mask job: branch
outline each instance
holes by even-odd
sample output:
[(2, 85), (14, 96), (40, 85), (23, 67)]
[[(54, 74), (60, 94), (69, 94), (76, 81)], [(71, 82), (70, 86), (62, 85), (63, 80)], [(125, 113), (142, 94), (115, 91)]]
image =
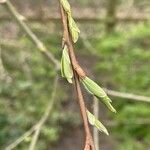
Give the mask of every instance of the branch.
[(47, 56), (45, 57), (49, 59), (47, 60), (50, 60), (55, 66), (55, 70), (59, 70), (60, 69), (60, 65), (59, 62), (53, 55), (50, 51), (48, 51), (44, 44), (40, 41), (37, 37), (30, 29), (26, 24), (24, 21), (25, 20), (24, 17), (19, 14), (15, 8), (11, 3), (9, 0), (0, 0), (0, 4), (2, 3), (11, 14), (15, 19), (23, 30), (25, 31), (28, 36), (37, 47), (44, 56)]
[(37, 126), (37, 124), (32, 127), (30, 128), (32, 129), (30, 129), (26, 132), (14, 142), (5, 148), (5, 150), (11, 150), (18, 146), (18, 145), (28, 137), (36, 130)]
[[(93, 98), (93, 113), (96, 118), (99, 118), (99, 104), (97, 99), (94, 95)], [(99, 145), (99, 130), (98, 132), (97, 128), (93, 127), (93, 135), (95, 144), (96, 150), (100, 150)]]
[(81, 67), (79, 65), (76, 59), (76, 57), (74, 53), (73, 43), (70, 34), (68, 27), (67, 15), (60, 3), (60, 9), (61, 15), (63, 26), (64, 33), (63, 38), (64, 42), (67, 46), (69, 51), (69, 55), (70, 57), (73, 70), (74, 74), (75, 86), (77, 94), (77, 96), (80, 108), (81, 115), (83, 120), (84, 128), (86, 136), (85, 148), (83, 149), (87, 150), (91, 148), (93, 149), (91, 150), (95, 150), (95, 146), (93, 140), (90, 130), (88, 122), (88, 120), (86, 112), (86, 108), (82, 93), (79, 81), (79, 76), (84, 76), (85, 74)]
[(111, 90), (104, 88), (105, 92), (109, 95), (116, 97), (127, 99), (130, 99), (134, 101), (138, 101), (150, 103), (150, 97), (142, 96), (129, 93), (124, 93), (116, 91)]
[(53, 90), (51, 100), (49, 103), (47, 108), (44, 114), (39, 122), (37, 126), (37, 128), (34, 135), (30, 145), (29, 150), (34, 150), (38, 139), (39, 135), (41, 131), (42, 127), (47, 120), (49, 116), (50, 112), (51, 112), (54, 105), (54, 102), (56, 94), (58, 82), (58, 75), (56, 75), (53, 86)]
[(54, 105), (55, 95), (56, 97), (56, 91), (58, 84), (58, 74), (55, 78), (54, 82), (54, 86), (51, 98), (51, 100), (48, 105), (44, 114), (41, 118), (39, 122), (38, 120), (38, 123), (37, 123), (26, 132), (19, 138), (14, 142), (5, 148), (5, 150), (11, 150), (15, 148), (16, 147), (28, 137), (35, 131), (34, 136), (33, 134), (33, 138), (30, 145), (29, 150), (34, 150), (38, 139), (40, 133), (43, 125), (46, 121), (49, 116), (50, 112), (51, 112)]
[[(124, 93), (120, 92), (107, 89), (105, 87), (103, 88), (107, 94), (115, 97), (121, 97), (119, 98), (129, 99), (135, 101), (139, 101), (143, 102), (150, 103), (150, 97), (146, 97), (146, 96), (139, 95), (128, 93)], [(83, 41), (83, 43), (87, 50), (90, 50), (88, 51), (92, 53), (90, 54), (96, 55), (96, 52), (94, 48), (89, 41), (85, 36), (81, 36), (81, 38)]]
[[(123, 93), (118, 91), (107, 89), (104, 87), (105, 90), (107, 94), (112, 96), (115, 97), (120, 97), (124, 99), (129, 99), (135, 101), (139, 101), (143, 102), (150, 103), (150, 97), (142, 96), (144, 95), (139, 95), (128, 93)], [(22, 45), (15, 41), (5, 40), (1, 40), (0, 42), (0, 46), (1, 44), (4, 48), (6, 46), (12, 48), (10, 47), (18, 48), (22, 48)], [(93, 51), (94, 49), (94, 48), (86, 37), (80, 36), (81, 40), (83, 38), (84, 43), (85, 41), (84, 45), (86, 46), (86, 49), (94, 55), (96, 54), (96, 50), (93, 54), (91, 50), (91, 47)], [(130, 94), (130, 98), (129, 96)], [(88, 44), (85, 44), (86, 43)]]
[(86, 133), (86, 137), (85, 148), (86, 146), (90, 147), (91, 145), (92, 150), (96, 150), (95, 147), (92, 136), (90, 130), (88, 122), (88, 120), (86, 112), (86, 108), (82, 93), (80, 86), (79, 80), (76, 74), (75, 75), (74, 77), (75, 81), (75, 85), (77, 93), (78, 100), (79, 104), (82, 117), (84, 125), (85, 133)]
[[(60, 69), (60, 65), (58, 60), (54, 57), (52, 53), (48, 51), (46, 47), (44, 45), (36, 36), (30, 29), (23, 21), (22, 17), (21, 16), (16, 10), (9, 0), (0, 0), (0, 3), (4, 4), (5, 6), (16, 20), (20, 26), (26, 33), (28, 36), (37, 47), (40, 51), (43, 54), (55, 65), (55, 69), (56, 71)], [(56, 93), (56, 89), (58, 81), (58, 76), (56, 76), (54, 84), (54, 89), (52, 95), (52, 99), (47, 108), (43, 116), (40, 121), (27, 132), (20, 138), (15, 142), (11, 144), (11, 145), (6, 148), (6, 150), (10, 150), (17, 146), (18, 144), (24, 140), (27, 136), (31, 135), (35, 128), (36, 126), (36, 130), (32, 141), (29, 149), (32, 150), (34, 149), (40, 133), (41, 129), (43, 125), (46, 121), (52, 109), (54, 102), (55, 95)]]

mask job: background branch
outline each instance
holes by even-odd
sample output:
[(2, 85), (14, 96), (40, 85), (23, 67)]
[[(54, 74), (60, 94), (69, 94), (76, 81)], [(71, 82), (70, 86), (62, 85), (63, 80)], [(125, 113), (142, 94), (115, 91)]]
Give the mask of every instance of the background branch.
[[(141, 95), (134, 94), (130, 93), (125, 93), (112, 90), (108, 89), (104, 87), (103, 89), (104, 89), (107, 94), (112, 96), (115, 97), (119, 97), (125, 99), (127, 99), (135, 101), (139, 101), (143, 102), (150, 103), (150, 97), (145, 96)], [(79, 37), (82, 39), (84, 45), (88, 51), (92, 54), (96, 56), (96, 52), (94, 48), (88, 39), (83, 35)]]
[[(8, 4), (7, 8), (11, 13), (14, 17), (17, 16), (17, 18), (15, 18), (20, 25), (21, 27), (27, 34), (40, 51), (43, 54), (55, 65), (55, 70), (58, 70), (59, 66), (59, 61), (55, 58), (51, 52), (50, 53), (44, 45), (36, 36), (24, 22), (27, 20), (19, 14), (17, 14), (18, 12), (15, 9), (13, 10), (13, 6), (10, 2), (10, 6)], [(124, 93), (111, 90), (105, 89), (105, 90), (107, 93), (108, 94), (115, 97), (119, 97), (125, 99), (133, 100), (136, 101), (140, 101), (149, 103), (150, 102), (150, 98), (149, 97), (141, 96), (133, 94), (128, 93)], [(40, 128), (40, 124), (36, 124), (34, 129), (30, 128), (33, 130), (29, 130), (30, 132), (27, 131), (29, 137), (35, 130), (35, 133), (34, 133), (30, 147), (30, 148), (35, 149), (35, 146), (37, 142), (41, 129), (43, 125), (42, 124)], [(80, 84), (79, 82), (78, 75), (75, 74), (76, 79), (79, 85), (79, 89), (77, 89), (78, 94), (80, 91), (82, 96), (82, 92), (80, 88)], [(85, 42), (86, 47), (88, 47), (93, 48), (91, 47), (90, 47), (89, 43), (84, 40), (84, 36), (83, 38), (83, 42)], [(6, 3), (10, 1), (4, 0), (0, 0), (0, 3)], [(147, 124), (149, 123), (149, 119), (147, 122), (147, 119), (144, 123)], [(15, 11), (16, 11), (16, 15), (15, 12), (13, 15), (12, 11)], [(60, 18), (56, 19), (56, 21), (60, 20)], [(12, 10), (8, 7), (10, 7), (12, 6)], [(103, 20), (104, 22), (108, 20)], [(96, 108), (96, 105), (93, 106)], [(96, 114), (96, 110), (94, 113)], [(143, 123), (143, 121), (139, 121)], [(80, 99), (83, 99), (83, 95), (82, 98)], [(11, 19), (10, 16), (9, 19)], [(23, 25), (24, 23), (25, 25), (25, 26)], [(18, 17), (18, 21), (17, 19)], [(56, 59), (56, 63), (55, 61)], [(130, 124), (129, 122), (128, 124)], [(55, 21), (55, 18), (54, 19)], [(116, 20), (117, 22), (117, 19)], [(28, 29), (30, 30), (27, 30)], [(84, 100), (83, 101), (84, 103)], [(87, 142), (86, 143), (87, 145)]]
[(52, 109), (54, 106), (54, 102), (56, 94), (58, 83), (58, 75), (56, 75), (53, 86), (53, 90), (50, 102), (49, 101), (48, 107), (47, 107), (45, 112), (38, 124), (37, 127), (37, 128), (34, 134), (30, 145), (29, 150), (34, 150), (38, 139), (39, 135), (41, 131), (42, 127), (47, 120), (49, 116), (50, 112), (51, 114)]
[[(37, 37), (29, 28), (23, 21), (20, 16), (19, 14), (9, 0), (1, 0), (0, 3), (4, 4), (9, 11), (17, 21), (20, 25), (21, 27), (27, 34), (35, 44), (42, 53), (50, 60), (55, 64), (56, 68), (61, 68), (57, 66), (59, 66), (59, 61), (54, 57), (52, 53), (51, 53), (46, 49), (44, 45)], [(108, 94), (113, 96), (125, 98), (139, 101), (148, 102), (148, 103), (150, 102), (150, 98), (148, 97), (143, 96), (139, 96), (134, 94), (123, 93), (119, 92), (106, 89), (106, 91)], [(90, 43), (84, 38), (84, 41), (86, 41), (86, 45), (85, 43), (86, 46), (88, 42), (88, 46), (85, 47), (89, 47)], [(43, 45), (45, 49), (45, 51), (42, 51), (42, 49), (41, 45)]]
[(15, 148), (16, 147), (28, 137), (35, 131), (35, 132), (31, 141), (31, 143), (29, 149), (30, 150), (34, 150), (38, 139), (39, 135), (41, 131), (42, 127), (47, 120), (47, 119), (49, 116), (51, 112), (54, 105), (56, 93), (57, 88), (58, 84), (58, 76), (57, 74), (54, 80), (54, 84), (52, 85), (54, 85), (52, 93), (51, 100), (50, 100), (48, 105), (43, 115), (38, 123), (37, 123), (26, 132), (14, 142), (5, 148), (5, 150), (11, 150)]
[(45, 58), (49, 58), (47, 59), (49, 60), (54, 64), (56, 69), (58, 70), (60, 69), (60, 65), (59, 62), (53, 55), (50, 51), (48, 51), (46, 47), (37, 37), (30, 29), (26, 24), (24, 21), (25, 17), (21, 16), (17, 11), (10, 1), (8, 0), (4, 0), (6, 1), (2, 1), (2, 3), (7, 9), (10, 13), (15, 19), (23, 30), (25, 31), (28, 36), (37, 47), (43, 55), (47, 57)]
[(36, 130), (37, 126), (38, 123), (32, 127), (30, 128), (32, 129), (30, 129), (17, 139), (17, 140), (6, 147), (5, 150), (11, 150), (15, 148), (16, 147), (28, 137)]
[[(99, 103), (96, 97), (94, 95), (93, 98), (93, 113), (96, 118), (99, 118)], [(97, 128), (93, 127), (93, 139), (94, 137), (95, 146), (96, 150), (100, 150), (99, 143), (99, 132)]]
[(150, 103), (150, 97), (142, 96), (129, 93), (124, 93), (116, 91), (111, 90), (104, 88), (105, 92), (109, 95), (116, 97), (127, 99), (132, 99), (130, 100), (145, 102)]
[[(124, 100), (128, 99), (132, 101), (132, 100), (135, 101), (150, 103), (150, 97), (149, 97), (142, 95), (135, 94), (131, 93), (125, 93), (114, 90), (111, 90), (104, 87), (105, 90), (107, 94), (112, 96), (115, 97), (119, 97), (124, 99), (122, 100)], [(6, 45), (6, 47), (21, 48), (22, 48), (22, 45), (15, 41), (13, 41), (1, 40), (0, 42), (0, 46), (1, 44), (4, 48)], [(92, 53), (91, 49), (90, 49), (91, 47), (93, 51), (94, 50), (94, 46), (93, 48), (91, 44), (86, 38), (81, 37), (84, 42), (84, 44), (89, 52), (90, 52), (95, 55), (96, 53), (97, 52)], [(88, 44), (85, 44), (86, 43)]]

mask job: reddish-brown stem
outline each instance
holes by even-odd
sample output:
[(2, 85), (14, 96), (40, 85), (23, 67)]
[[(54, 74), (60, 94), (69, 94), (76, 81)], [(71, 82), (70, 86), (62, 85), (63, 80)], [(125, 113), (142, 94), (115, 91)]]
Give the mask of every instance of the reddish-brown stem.
[(88, 122), (86, 111), (86, 109), (83, 97), (80, 86), (79, 80), (76, 74), (75, 75), (74, 77), (75, 81), (75, 85), (77, 93), (77, 97), (79, 102), (81, 114), (83, 119), (85, 132), (87, 136), (90, 132)]
[(73, 68), (81, 78), (83, 78), (87, 75), (85, 73), (78, 63), (78, 62), (75, 56), (74, 51), (72, 39), (69, 31), (68, 26), (67, 15), (61, 5), (60, 3), (60, 8), (62, 21), (63, 25), (64, 32), (63, 36), (64, 44), (66, 44), (68, 48), (70, 57), (71, 59), (72, 64)]
[(84, 127), (86, 135), (85, 148), (83, 149), (87, 150), (91, 150), (89, 149), (91, 146), (92, 150), (95, 150), (95, 146), (93, 140), (90, 130), (89, 126), (88, 121), (86, 110), (86, 108), (82, 93), (79, 81), (78, 75), (75, 73), (74, 72), (75, 87), (77, 92), (77, 96), (80, 108), (80, 111), (83, 119)]
[(86, 108), (82, 93), (79, 80), (79, 76), (80, 78), (84, 78), (86, 76), (83, 70), (79, 65), (77, 61), (76, 57), (74, 53), (74, 49), (72, 40), (68, 26), (67, 14), (66, 13), (61, 5), (60, 3), (60, 5), (61, 16), (62, 20), (64, 33), (63, 38), (65, 44), (67, 45), (72, 66), (74, 74), (75, 86), (77, 94), (78, 102), (79, 102), (80, 110), (83, 121), (86, 137), (85, 148), (83, 149), (88, 150), (90, 150), (90, 147), (93, 150), (95, 150), (95, 148), (92, 136), (90, 130), (89, 126), (88, 121), (86, 110)]

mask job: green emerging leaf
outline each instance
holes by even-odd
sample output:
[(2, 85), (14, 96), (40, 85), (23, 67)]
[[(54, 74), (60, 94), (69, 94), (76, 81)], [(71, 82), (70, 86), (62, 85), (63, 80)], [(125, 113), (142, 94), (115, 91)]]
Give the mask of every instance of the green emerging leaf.
[(63, 7), (66, 12), (66, 13), (70, 13), (71, 15), (71, 8), (69, 3), (68, 0), (61, 0), (61, 3)]
[(79, 35), (80, 31), (75, 22), (71, 15), (68, 14), (69, 30), (70, 30), (73, 42), (76, 43), (79, 37)]
[(107, 130), (103, 124), (97, 119), (96, 118), (94, 115), (87, 110), (87, 114), (88, 118), (90, 124), (96, 127), (99, 131), (103, 132), (107, 135), (109, 135), (109, 134)]
[(72, 83), (73, 72), (71, 67), (70, 58), (69, 58), (67, 46), (65, 45), (62, 53), (61, 66), (61, 73), (62, 77), (66, 78), (69, 83)]
[(69, 29), (72, 37), (73, 42), (76, 43), (79, 37), (79, 35), (80, 31), (75, 22), (72, 16), (71, 12), (71, 8), (69, 3), (68, 0), (61, 0), (61, 3), (64, 9), (67, 14), (68, 21), (69, 25)]
[(90, 94), (92, 94), (97, 97), (97, 98), (102, 100), (102, 101), (112, 112), (116, 112), (116, 111), (111, 104), (112, 101), (110, 99), (101, 87), (92, 80), (90, 78), (86, 77), (85, 78), (81, 80), (84, 86)]

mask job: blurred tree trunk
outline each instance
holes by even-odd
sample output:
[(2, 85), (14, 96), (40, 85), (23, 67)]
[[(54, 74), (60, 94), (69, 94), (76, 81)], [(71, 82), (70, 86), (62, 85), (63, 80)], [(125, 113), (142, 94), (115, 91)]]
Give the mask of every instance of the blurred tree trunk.
[(116, 13), (118, 0), (108, 0), (107, 7), (106, 22), (106, 27), (105, 25), (106, 30), (106, 34), (107, 33), (113, 32), (116, 24)]

